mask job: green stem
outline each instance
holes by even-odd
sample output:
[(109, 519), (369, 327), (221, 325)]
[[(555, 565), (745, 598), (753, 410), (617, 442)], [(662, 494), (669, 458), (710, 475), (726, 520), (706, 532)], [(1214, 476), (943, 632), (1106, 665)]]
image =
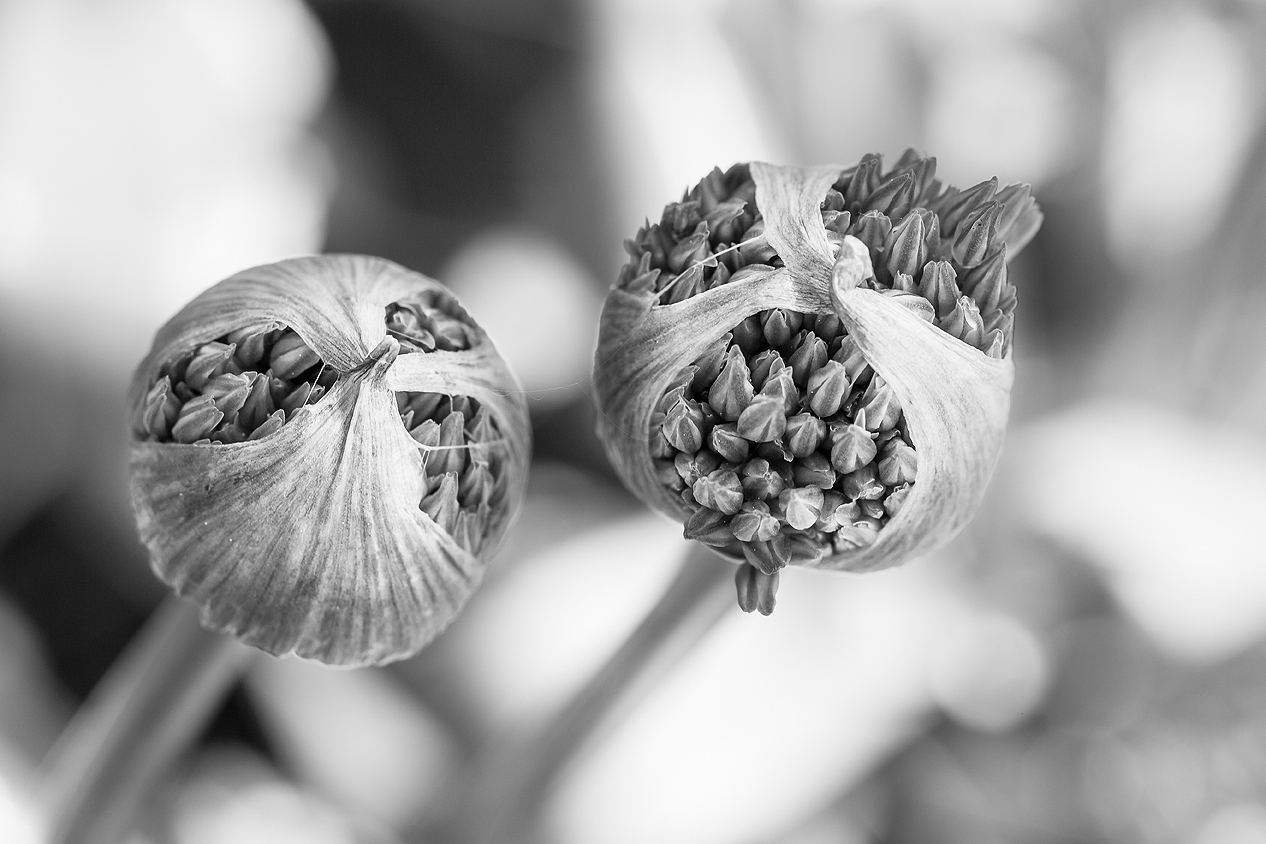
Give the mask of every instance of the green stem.
[(47, 844), (114, 844), (130, 831), (137, 811), (179, 754), (197, 737), (256, 652), (231, 638), (202, 629), (194, 606), (172, 595), (160, 606), (85, 702), (44, 762), (39, 781), (40, 797), (49, 822)]
[(507, 844), (533, 841), (541, 808), (569, 763), (608, 730), (706, 635), (734, 604), (734, 566), (702, 545), (691, 542), (692, 548), (663, 596), (622, 645), (576, 695), (542, 729), (525, 738), (514, 738), (476, 762), (469, 799), (460, 814), (461, 840), (482, 844)]

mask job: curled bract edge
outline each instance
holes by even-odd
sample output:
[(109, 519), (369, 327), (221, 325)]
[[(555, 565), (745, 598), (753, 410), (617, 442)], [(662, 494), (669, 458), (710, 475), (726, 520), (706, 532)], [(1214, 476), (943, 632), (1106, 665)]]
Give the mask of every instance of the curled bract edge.
[[(296, 258), (239, 272), (196, 297), (160, 330), (132, 382), (128, 403), (136, 414), (166, 365), (219, 338), (250, 326), (288, 326), (338, 375), (320, 400), (289, 412), (285, 423), (261, 438), (231, 443), (150, 441), (134, 432), (130, 449), (133, 510), (156, 575), (201, 608), (203, 624), (275, 655), (288, 653), (339, 665), (380, 664), (415, 654), (451, 622), (474, 590), (522, 503), (530, 454), (530, 430), (523, 394), (487, 336), (438, 282), (382, 259), (351, 254)], [(424, 451), (403, 424), (396, 394), (420, 392), (470, 397), (486, 410), (501, 437), (492, 445), (507, 483), (497, 506), (489, 509), (476, 554), (458, 542), (418, 505), (434, 485), (424, 470)], [(389, 304), (436, 296), (469, 328), (469, 349), (405, 354), (383, 318)]]
[[(672, 304), (661, 304), (659, 291), (613, 288), (604, 306), (594, 372), (598, 434), (614, 467), (629, 489), (654, 509), (684, 523), (693, 510), (657, 477), (649, 450), (653, 412), (676, 376), (750, 316), (778, 307), (807, 314), (836, 314), (873, 370), (890, 386), (904, 411), (906, 428), (918, 454), (918, 475), (904, 503), (867, 546), (791, 562), (834, 570), (867, 571), (893, 567), (946, 543), (966, 526), (979, 506), (1002, 448), (1014, 371), (1010, 353), (995, 358), (947, 333), (890, 297), (846, 278), (833, 278), (836, 255), (823, 227), (820, 208), (829, 190), (850, 169), (841, 166), (791, 167), (754, 163), (750, 167), (755, 186), (755, 204), (764, 218), (764, 237), (785, 266), (760, 269)], [(1036, 230), (1041, 217), (1031, 203), (1010, 228), (1007, 257), (1013, 257)]]

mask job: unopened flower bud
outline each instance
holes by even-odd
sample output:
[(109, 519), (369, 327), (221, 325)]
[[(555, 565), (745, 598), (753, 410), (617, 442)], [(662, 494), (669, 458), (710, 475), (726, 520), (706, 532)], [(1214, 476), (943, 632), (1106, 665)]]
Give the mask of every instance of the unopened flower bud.
[(747, 500), (751, 501), (775, 498), (779, 495), (784, 487), (784, 482), (782, 477), (765, 458), (756, 458), (747, 462), (741, 469), (741, 483)]
[(843, 192), (846, 207), (851, 210), (860, 208), (863, 202), (867, 200), (879, 186), (882, 175), (882, 159), (879, 155), (869, 154), (864, 156), (856, 167)]
[(209, 437), (224, 418), (224, 414), (217, 408), (213, 397), (204, 395), (191, 400), (184, 405), (177, 420), (171, 428), (171, 439), (176, 442), (187, 444)]
[(701, 506), (732, 516), (740, 510), (744, 500), (743, 490), (739, 477), (734, 471), (722, 468), (718, 469), (699, 479), (692, 486), (693, 495)]
[(847, 498), (855, 500), (860, 498), (873, 499), (881, 498), (885, 494), (885, 489), (878, 479), (875, 466), (871, 463), (863, 466), (852, 472), (844, 475), (841, 480), (840, 490)]
[(883, 504), (885, 510), (890, 518), (895, 517), (901, 509), (911, 490), (910, 485), (902, 485), (890, 492), (885, 498)]
[(792, 465), (792, 478), (797, 486), (810, 486), (825, 489), (831, 488), (836, 482), (837, 474), (827, 457), (820, 452), (815, 452), (805, 457), (797, 460)]
[(751, 442), (738, 432), (736, 423), (725, 423), (714, 426), (709, 432), (707, 439), (709, 448), (725, 461), (732, 463), (741, 463), (747, 460), (751, 447)]
[(708, 403), (725, 421), (736, 422), (741, 414), (751, 402), (754, 394), (747, 364), (742, 352), (735, 346), (730, 348), (721, 371), (708, 393)]
[(997, 230), (997, 224), (1002, 208), (999, 202), (990, 202), (982, 205), (966, 216), (955, 238), (953, 246), (953, 257), (965, 268), (975, 267), (983, 261), (993, 245)]
[(831, 432), (831, 465), (842, 474), (850, 473), (873, 461), (877, 453), (877, 449), (873, 436), (865, 427), (865, 411), (861, 410), (853, 423), (835, 426)]
[(864, 204), (865, 210), (878, 212), (893, 220), (900, 220), (909, 212), (917, 196), (913, 174), (906, 172), (888, 178), (874, 191)]
[(737, 424), (737, 433), (755, 443), (776, 441), (784, 435), (787, 421), (783, 404), (779, 399), (762, 395), (754, 399), (739, 417)]
[(872, 432), (886, 431), (894, 428), (900, 419), (902, 412), (901, 406), (894, 389), (877, 373), (872, 379), (863, 397), (858, 410), (859, 415), (864, 412), (865, 416), (864, 428)]
[(792, 527), (799, 530), (806, 530), (812, 527), (817, 521), (823, 505), (823, 490), (817, 487), (798, 487), (784, 490), (779, 497), (779, 506), (786, 516), (787, 523)]
[(790, 358), (789, 364), (793, 371), (793, 380), (797, 387), (805, 387), (811, 374), (815, 372), (825, 364), (828, 358), (826, 344), (812, 332), (808, 332)]
[(790, 563), (792, 558), (792, 551), (789, 539), (786, 534), (780, 532), (768, 541), (754, 541), (743, 543), (743, 550), (746, 560), (764, 575), (773, 575)]
[(222, 342), (212, 341), (199, 346), (185, 367), (182, 382), (196, 392), (202, 391), (211, 379), (227, 370), (232, 361), (235, 348), (232, 344)]
[(974, 300), (981, 314), (991, 313), (997, 310), (1003, 293), (1007, 284), (1006, 247), (1004, 243), (997, 249), (982, 263), (968, 271), (964, 279), (963, 291)]
[(1012, 184), (997, 193), (995, 199), (1004, 207), (998, 221), (997, 237), (1004, 242), (1013, 253), (1018, 252), (1034, 237), (1042, 221), (1043, 217), (1035, 201), (1031, 196), (1031, 187), (1026, 184)]
[(785, 363), (780, 353), (773, 349), (767, 349), (753, 357), (750, 366), (750, 379), (754, 389), (760, 391), (772, 375), (786, 368)]
[(860, 217), (853, 227), (852, 235), (866, 245), (872, 261), (876, 260), (891, 236), (893, 221), (889, 216), (876, 211), (869, 211)]
[(956, 273), (951, 263), (947, 261), (936, 261), (929, 263), (924, 267), (918, 289), (919, 294), (933, 305), (938, 318), (943, 318), (952, 312), (961, 294), (956, 283)]
[(663, 435), (667, 442), (679, 451), (691, 453), (699, 450), (703, 443), (703, 415), (698, 403), (684, 398), (680, 398), (668, 411), (663, 424)]
[(792, 326), (788, 317), (788, 312), (782, 309), (773, 309), (762, 314), (761, 320), (765, 341), (772, 347), (780, 347), (786, 345), (792, 337), (795, 330)]
[(844, 367), (850, 381), (855, 384), (867, 377), (872, 370), (864, 355), (853, 336), (849, 335), (843, 338), (838, 349), (831, 359), (840, 362)]
[(274, 343), (269, 354), (269, 365), (274, 376), (283, 379), (293, 379), (304, 371), (320, 362), (320, 355), (306, 344), (298, 334), (291, 330), (287, 330)]
[(686, 486), (693, 486), (696, 481), (716, 470), (722, 462), (719, 456), (705, 449), (700, 451), (695, 454), (679, 453), (674, 462), (676, 470)]
[(777, 534), (781, 527), (778, 519), (771, 515), (768, 505), (761, 501), (745, 501), (739, 513), (735, 515), (731, 521), (730, 526), (733, 536), (743, 542), (768, 542)]
[[(673, 281), (668, 256), (712, 218), (693, 221), (684, 207), (681, 230), (647, 226), (629, 243), (630, 259), (605, 305), (594, 379), (601, 439), (619, 475), (641, 499), (684, 522), (705, 508), (728, 518), (729, 544), (713, 547), (767, 575), (790, 563), (859, 571), (895, 565), (946, 541), (964, 526), (977, 507), (1000, 448), (1013, 369), (1009, 355), (1016, 296), (999, 266), (1018, 251), (1011, 237), (1030, 237), (1041, 215), (1022, 189), (1006, 194), (1018, 207), (1014, 221), (993, 180), (963, 192), (935, 180), (934, 160), (908, 152), (886, 173), (879, 156), (867, 156), (854, 168), (739, 165), (710, 175), (681, 202), (709, 209), (731, 202), (742, 216), (724, 216), (746, 231), (722, 241), (709, 228), (707, 260), (735, 271), (728, 281), (665, 307), (660, 292)], [(702, 450), (716, 463), (700, 468), (697, 457), (678, 452), (675, 463), (688, 486), (684, 497), (664, 470), (662, 447), (648, 448), (671, 406), (686, 397), (700, 400), (708, 433)], [(720, 486), (708, 479), (726, 471), (736, 479)], [(786, 522), (770, 539), (768, 518)], [(694, 366), (685, 386), (677, 377)], [(965, 296), (957, 281), (971, 282)]]
[(983, 336), (984, 325), (978, 307), (972, 299), (966, 296), (961, 296), (950, 314), (938, 323), (942, 330), (951, 336), (956, 337), (969, 346), (977, 347)]
[(894, 289), (883, 291), (884, 295), (896, 302), (921, 319), (928, 322), (935, 322), (935, 309), (931, 302), (914, 292), (905, 290), (898, 290), (896, 286), (896, 280), (894, 280)]
[(852, 386), (847, 370), (843, 364), (834, 360), (828, 360), (809, 377), (807, 384), (810, 410), (820, 418), (832, 416), (839, 411)]
[(703, 506), (696, 510), (683, 526), (683, 535), (687, 539), (700, 541), (707, 545), (724, 547), (732, 542), (733, 534), (727, 517), (721, 513)]
[(931, 212), (924, 209), (914, 209), (892, 230), (888, 244), (888, 255), (887, 268), (892, 275), (905, 274), (912, 277), (926, 262), (928, 253), (926, 239), (931, 222), (935, 219)]
[(770, 615), (774, 608), (779, 576), (777, 571), (767, 574), (748, 563), (743, 563), (736, 569), (736, 588), (739, 607), (746, 613), (757, 611), (766, 616)]
[(914, 482), (916, 477), (918, 461), (917, 452), (902, 441), (897, 439), (891, 447), (886, 447), (883, 457), (879, 460), (878, 469), (879, 479), (886, 487), (896, 487)]
[(804, 458), (814, 453), (825, 438), (827, 431), (827, 425), (816, 411), (812, 413), (804, 412), (788, 418), (784, 439), (788, 450), (794, 457)]
[(146, 396), (142, 420), (142, 428), (152, 436), (166, 437), (179, 417), (182, 404), (173, 394), (170, 378), (164, 376), (155, 383)]
[(245, 271), (202, 293), (161, 329), (133, 381), (132, 498), (140, 535), (157, 575), (202, 608), (203, 623), (277, 655), (287, 653), (350, 666), (386, 662), (413, 654), (442, 630), (467, 600), (522, 501), (530, 445), (526, 407), (512, 377), (484, 333), (438, 283), (383, 260), (358, 256), (298, 258)]
[(996, 177), (991, 178), (961, 191), (951, 191), (934, 207), (940, 219), (942, 231), (949, 235), (954, 233), (965, 218), (982, 205), (993, 199), (998, 187), (998, 181)]
[(778, 366), (771, 369), (771, 373), (765, 382), (758, 397), (771, 398), (778, 402), (784, 414), (793, 414), (798, 410), (801, 400), (801, 395), (794, 382), (792, 367)]

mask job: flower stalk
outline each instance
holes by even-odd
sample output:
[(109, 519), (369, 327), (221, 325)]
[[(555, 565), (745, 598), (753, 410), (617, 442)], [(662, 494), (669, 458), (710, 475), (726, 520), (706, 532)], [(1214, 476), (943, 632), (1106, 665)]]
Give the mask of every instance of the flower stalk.
[(132, 829), (139, 810), (177, 758), (196, 739), (257, 652), (224, 635), (203, 629), (194, 605), (173, 596), (165, 600), (90, 695), (44, 761), (39, 775), (38, 796), (48, 822), (47, 844), (116, 844)]
[(512, 736), (473, 764), (465, 803), (457, 814), (458, 838), (466, 844), (493, 844), (535, 841), (540, 811), (566, 768), (590, 745), (613, 726), (716, 625), (732, 605), (733, 567), (704, 546), (693, 545), (664, 594), (619, 648), (561, 710), (527, 736)]

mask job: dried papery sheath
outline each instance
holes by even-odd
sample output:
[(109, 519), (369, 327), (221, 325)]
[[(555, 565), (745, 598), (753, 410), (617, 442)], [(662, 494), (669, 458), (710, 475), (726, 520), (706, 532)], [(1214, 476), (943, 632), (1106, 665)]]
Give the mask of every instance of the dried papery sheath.
[(384, 663), (413, 654), (447, 626), (469, 597), (522, 501), (531, 445), (523, 394), (485, 333), (439, 283), (380, 258), (338, 255), (298, 258), (244, 271), (203, 292), (161, 329), (132, 383), (131, 493), (140, 535), (157, 574), (181, 595), (200, 605), (204, 624), (274, 654), (292, 653), (337, 665)]
[(886, 172), (879, 156), (866, 156), (856, 167), (781, 167), (758, 163), (714, 171), (626, 245), (631, 257), (605, 303), (595, 367), (599, 436), (622, 479), (642, 500), (685, 524), (685, 534), (740, 562), (739, 603), (746, 610), (772, 611), (777, 571), (790, 563), (859, 572), (897, 565), (952, 538), (973, 517), (1001, 448), (1014, 372), (1010, 351), (1016, 292), (1007, 277), (1007, 262), (1033, 237), (1042, 218), (1025, 185), (999, 189), (995, 179), (961, 191), (935, 179), (935, 160), (908, 151)]

